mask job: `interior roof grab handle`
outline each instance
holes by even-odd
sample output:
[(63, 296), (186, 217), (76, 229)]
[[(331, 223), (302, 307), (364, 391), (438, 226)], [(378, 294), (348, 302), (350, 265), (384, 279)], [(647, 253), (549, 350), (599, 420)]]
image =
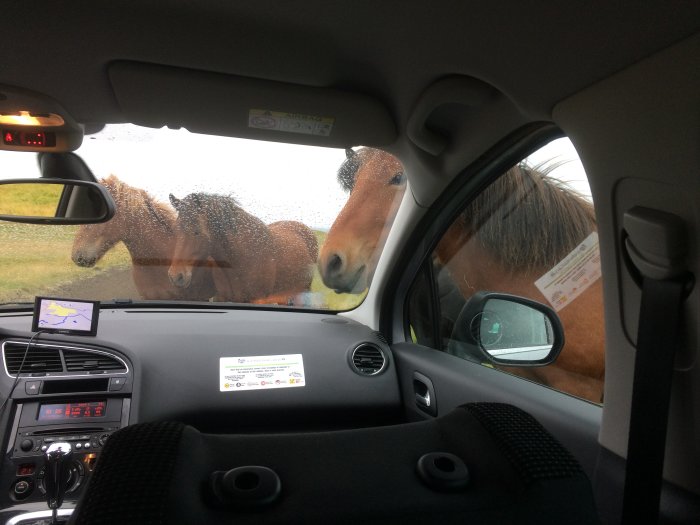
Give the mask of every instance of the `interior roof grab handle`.
[(645, 277), (657, 280), (673, 279), (683, 276), (687, 271), (686, 257), (687, 253), (687, 233), (684, 221), (676, 215), (654, 209), (636, 206), (624, 212), (623, 225), (627, 235), (625, 239), (625, 249), (631, 261), (639, 272)]
[(481, 106), (497, 92), (493, 87), (479, 80), (464, 76), (451, 76), (440, 80), (429, 86), (420, 96), (414, 107), (409, 119), (407, 129), (408, 136), (413, 143), (423, 150), (435, 156), (439, 155), (444, 150), (448, 143), (448, 138), (428, 128), (425, 124), (433, 112), (442, 105), (451, 103), (476, 107)]

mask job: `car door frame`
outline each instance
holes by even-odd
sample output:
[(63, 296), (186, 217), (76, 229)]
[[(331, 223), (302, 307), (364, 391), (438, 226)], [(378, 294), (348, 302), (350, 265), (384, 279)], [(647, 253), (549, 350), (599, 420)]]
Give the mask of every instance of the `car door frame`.
[(600, 450), (598, 437), (602, 415), (602, 407), (557, 391), (542, 385), (467, 361), (439, 350), (415, 344), (411, 341), (407, 318), (409, 294), (414, 280), (430, 261), (430, 255), (445, 231), (465, 205), (508, 169), (551, 141), (565, 136), (560, 129), (548, 122), (532, 123), (516, 131), (496, 145), (476, 162), (460, 173), (425, 214), (405, 243), (395, 268), (401, 268), (388, 279), (380, 310), (379, 324), (381, 331), (389, 337), (397, 369), (406, 416), (411, 420), (433, 417), (424, 411), (417, 400), (414, 385), (414, 375), (416, 371), (431, 380), (434, 390), (434, 402), (437, 416), (443, 415), (459, 405), (469, 402), (488, 401), (510, 403), (530, 413), (575, 455), (592, 480)]

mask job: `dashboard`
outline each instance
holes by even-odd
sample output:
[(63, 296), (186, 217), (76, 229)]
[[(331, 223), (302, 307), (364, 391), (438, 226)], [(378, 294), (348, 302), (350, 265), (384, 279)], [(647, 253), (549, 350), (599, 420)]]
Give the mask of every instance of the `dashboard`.
[(389, 346), (380, 334), (359, 323), (333, 314), (260, 310), (103, 308), (96, 337), (44, 333), (30, 342), (32, 314), (0, 314), (3, 367), (0, 376), (2, 392), (12, 392), (2, 420), (4, 456), (0, 472), (0, 523), (16, 513), (46, 510), (43, 482), (43, 452), (55, 441), (69, 442), (72, 447), (72, 468), (64, 508), (71, 508), (80, 496), (103, 446), (113, 432), (132, 423), (167, 420), (180, 421), (207, 433), (278, 433), (333, 430), (394, 424), (404, 420), (397, 376)]

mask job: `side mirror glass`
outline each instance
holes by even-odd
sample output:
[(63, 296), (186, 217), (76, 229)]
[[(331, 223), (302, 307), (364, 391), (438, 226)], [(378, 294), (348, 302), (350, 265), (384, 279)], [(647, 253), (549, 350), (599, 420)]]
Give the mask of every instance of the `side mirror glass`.
[(106, 189), (99, 184), (87, 181), (68, 181), (61, 179), (15, 179), (13, 180), (0, 180), (0, 220), (16, 222), (42, 224), (80, 224), (105, 222), (113, 217), (115, 210), (114, 202)]
[(522, 297), (492, 292), (479, 292), (470, 298), (463, 308), (455, 324), (450, 352), (459, 355), (477, 357), (502, 366), (544, 366), (551, 363), (556, 359), (564, 344), (564, 336), (561, 323), (556, 313), (548, 306)]

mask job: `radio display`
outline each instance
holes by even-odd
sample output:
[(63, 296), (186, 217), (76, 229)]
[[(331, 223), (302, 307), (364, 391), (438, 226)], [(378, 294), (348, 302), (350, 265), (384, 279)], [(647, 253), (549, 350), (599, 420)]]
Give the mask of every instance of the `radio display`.
[(104, 417), (106, 413), (106, 401), (89, 401), (87, 402), (81, 402), (54, 404), (41, 404), (39, 409), (38, 421), (61, 421), (82, 418), (97, 418)]

